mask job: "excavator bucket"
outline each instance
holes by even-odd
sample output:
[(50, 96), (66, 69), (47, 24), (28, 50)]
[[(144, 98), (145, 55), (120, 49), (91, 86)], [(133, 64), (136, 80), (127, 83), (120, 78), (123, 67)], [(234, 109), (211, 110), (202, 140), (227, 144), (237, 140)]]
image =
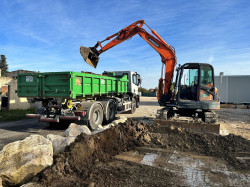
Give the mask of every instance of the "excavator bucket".
[(97, 53), (93, 51), (93, 49), (81, 46), (80, 47), (80, 52), (85, 62), (95, 68), (96, 68), (97, 64), (98, 64), (99, 58), (98, 54), (95, 54)]

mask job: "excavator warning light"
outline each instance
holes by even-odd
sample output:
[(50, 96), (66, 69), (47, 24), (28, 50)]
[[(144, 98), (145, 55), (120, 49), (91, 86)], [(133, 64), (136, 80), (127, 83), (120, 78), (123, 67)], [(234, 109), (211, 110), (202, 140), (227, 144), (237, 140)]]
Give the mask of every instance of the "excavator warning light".
[(90, 47), (92, 48), (88, 48), (86, 47), (80, 46), (80, 52), (85, 62), (95, 68), (96, 68), (97, 65), (99, 60), (99, 57), (97, 52), (94, 51), (97, 49)]

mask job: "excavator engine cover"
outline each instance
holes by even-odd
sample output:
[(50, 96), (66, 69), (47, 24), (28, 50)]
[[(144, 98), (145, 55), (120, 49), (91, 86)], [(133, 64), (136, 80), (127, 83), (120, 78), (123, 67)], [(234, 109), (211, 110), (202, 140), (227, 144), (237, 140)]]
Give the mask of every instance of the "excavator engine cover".
[(91, 47), (92, 48), (88, 48), (86, 47), (80, 46), (80, 52), (85, 62), (95, 68), (96, 68), (97, 65), (99, 60), (98, 52), (95, 51), (97, 51), (96, 49)]

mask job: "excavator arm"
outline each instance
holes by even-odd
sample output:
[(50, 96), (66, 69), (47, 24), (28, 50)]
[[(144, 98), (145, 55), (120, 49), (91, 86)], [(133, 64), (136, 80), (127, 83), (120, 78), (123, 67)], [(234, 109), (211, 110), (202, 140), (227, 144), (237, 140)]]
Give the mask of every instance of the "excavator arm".
[[(153, 48), (158, 52), (161, 57), (162, 62), (165, 67), (164, 75), (163, 77), (163, 72), (159, 81), (157, 97), (159, 101), (162, 100), (162, 96), (167, 94), (169, 99), (171, 98), (171, 93), (170, 89), (175, 66), (177, 61), (176, 57), (175, 52), (172, 47), (165, 42), (155, 31), (149, 28), (143, 20), (140, 20), (114, 34), (108, 37), (104, 40), (100, 42), (98, 41), (94, 47), (87, 48), (82, 46), (80, 48), (80, 52), (85, 61), (90, 65), (96, 68), (99, 60), (99, 55), (104, 52), (117, 45), (128, 39), (132, 38), (134, 35), (138, 34)], [(142, 28), (144, 24), (150, 29), (153, 35), (149, 34), (146, 30)], [(111, 39), (113, 39), (104, 46), (100, 45), (104, 42)], [(98, 46), (100, 49), (98, 50)]]

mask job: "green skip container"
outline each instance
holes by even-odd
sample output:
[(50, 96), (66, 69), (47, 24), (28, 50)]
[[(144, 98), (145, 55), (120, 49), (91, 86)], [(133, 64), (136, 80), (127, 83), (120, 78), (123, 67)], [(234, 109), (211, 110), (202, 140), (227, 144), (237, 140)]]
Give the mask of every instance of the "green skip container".
[(127, 87), (128, 79), (127, 75), (120, 76), (116, 76), (115, 73), (109, 73), (109, 76), (98, 75), (89, 73), (69, 72), (49, 72), (47, 73), (29, 73), (19, 74), (17, 77), (17, 95), (20, 97), (24, 97), (40, 99), (53, 98), (78, 99), (117, 95), (127, 93)]

